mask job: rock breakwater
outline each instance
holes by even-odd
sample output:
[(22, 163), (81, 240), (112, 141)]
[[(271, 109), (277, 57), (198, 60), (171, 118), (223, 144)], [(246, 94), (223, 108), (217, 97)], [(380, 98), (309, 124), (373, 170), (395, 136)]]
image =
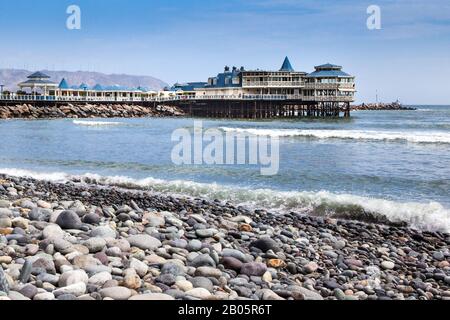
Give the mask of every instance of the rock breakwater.
[(355, 105), (351, 106), (351, 110), (355, 111), (370, 110), (411, 110), (417, 110), (416, 108), (408, 107), (404, 106), (398, 102), (393, 102), (395, 103), (372, 103), (366, 104), (364, 103), (360, 105)]
[(153, 117), (175, 117), (184, 115), (183, 111), (178, 108), (174, 107), (159, 106), (153, 107), (146, 107), (137, 105), (117, 104), (70, 104), (58, 106), (34, 106), (30, 104), (20, 104), (9, 106), (0, 106), (0, 119), (38, 119), (61, 118), (130, 118)]

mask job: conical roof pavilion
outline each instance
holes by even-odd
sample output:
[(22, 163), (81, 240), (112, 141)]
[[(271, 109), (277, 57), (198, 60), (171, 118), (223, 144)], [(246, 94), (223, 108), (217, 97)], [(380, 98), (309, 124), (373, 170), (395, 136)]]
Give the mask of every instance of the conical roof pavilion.
[(294, 70), (290, 62), (288, 57), (286, 57), (280, 70), (281, 71), (290, 72), (294, 72)]
[(29, 79), (50, 79), (51, 77), (41, 72), (36, 72), (32, 74), (27, 77)]
[(68, 83), (67, 82), (65, 78), (63, 78), (60, 83), (58, 87), (60, 89), (68, 89), (70, 88)]

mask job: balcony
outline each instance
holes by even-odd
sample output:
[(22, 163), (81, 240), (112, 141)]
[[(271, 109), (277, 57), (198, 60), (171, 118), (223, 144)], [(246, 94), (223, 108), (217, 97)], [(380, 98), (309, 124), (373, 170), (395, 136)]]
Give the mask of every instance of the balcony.
[(279, 88), (299, 88), (304, 87), (305, 83), (301, 81), (261, 81), (263, 82), (257, 81), (244, 81), (243, 84), (243, 88), (268, 88), (272, 87)]
[(354, 97), (352, 96), (304, 96), (303, 99), (305, 101), (327, 102), (352, 102), (354, 101)]
[(337, 88), (346, 89), (355, 89), (355, 84), (353, 83), (306, 83), (305, 85), (305, 89), (339, 89)]

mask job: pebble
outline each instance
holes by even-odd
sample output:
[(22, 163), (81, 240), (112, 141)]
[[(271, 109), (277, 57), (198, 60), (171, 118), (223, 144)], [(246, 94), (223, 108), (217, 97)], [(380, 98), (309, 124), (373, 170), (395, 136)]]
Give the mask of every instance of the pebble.
[(100, 295), (104, 298), (110, 298), (114, 300), (127, 300), (131, 297), (132, 293), (133, 292), (129, 289), (125, 287), (116, 286), (114, 287), (105, 288), (99, 291)]
[(56, 291), (53, 291), (54, 296), (57, 297), (61, 295), (65, 295), (68, 294), (73, 295), (77, 297), (83, 295), (86, 291), (86, 284), (83, 282), (79, 282), (54, 290)]
[(145, 250), (155, 250), (162, 245), (161, 241), (149, 235), (141, 234), (139, 235), (134, 235), (129, 237), (128, 240), (131, 246), (137, 247), (137, 248)]
[(248, 276), (261, 276), (267, 271), (267, 267), (265, 264), (261, 263), (258, 263), (252, 262), (250, 263), (246, 263), (242, 265), (240, 272), (242, 274), (244, 274)]
[(197, 276), (209, 277), (218, 278), (222, 276), (222, 272), (219, 270), (215, 268), (209, 267), (200, 267), (196, 269), (195, 274)]
[(211, 293), (207, 290), (203, 288), (195, 288), (186, 292), (186, 295), (194, 297), (200, 299), (205, 300), (210, 298), (211, 297)]
[(212, 292), (214, 287), (213, 283), (209, 278), (203, 277), (194, 277), (196, 278), (192, 278), (190, 282), (191, 282), (194, 288), (203, 288), (209, 291), (210, 292)]
[(55, 222), (58, 225), (63, 229), (78, 229), (81, 227), (82, 223), (80, 218), (75, 212), (70, 210), (66, 210), (66, 211), (61, 212), (58, 216)]
[(198, 229), (197, 231), (196, 229), (196, 234), (198, 237), (205, 238), (209, 238), (214, 236), (217, 232), (217, 230), (215, 229)]
[(277, 243), (273, 239), (265, 237), (262, 238), (255, 241), (249, 246), (254, 247), (255, 247), (263, 251), (264, 252), (271, 250), (275, 252), (281, 251)]
[(103, 250), (106, 245), (106, 241), (102, 238), (98, 237), (94, 237), (85, 241), (84, 244), (88, 249), (90, 253), (96, 253)]
[(108, 226), (101, 226), (93, 229), (90, 234), (91, 237), (96, 237), (105, 239), (110, 238), (116, 238), (116, 231), (115, 231)]
[(304, 266), (304, 269), (306, 273), (313, 273), (317, 271), (319, 267), (317, 263), (313, 262), (310, 262)]
[(175, 299), (171, 296), (166, 294), (160, 293), (150, 293), (146, 294), (136, 295), (129, 299), (130, 301), (134, 300), (134, 301), (138, 300), (151, 301), (158, 301), (173, 300)]
[(383, 261), (381, 264), (382, 268), (386, 270), (391, 270), (395, 268), (395, 263), (390, 261)]

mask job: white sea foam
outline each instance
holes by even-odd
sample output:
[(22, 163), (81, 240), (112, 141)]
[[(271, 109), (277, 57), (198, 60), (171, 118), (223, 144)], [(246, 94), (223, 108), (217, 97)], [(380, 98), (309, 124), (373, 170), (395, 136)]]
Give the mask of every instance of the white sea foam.
[(402, 132), (359, 130), (312, 130), (290, 129), (264, 129), (242, 128), (235, 128), (221, 127), (220, 129), (226, 132), (232, 132), (245, 134), (269, 136), (274, 137), (306, 137), (318, 139), (348, 139), (361, 140), (384, 141), (401, 141), (415, 143), (441, 143), (450, 144), (450, 133), (446, 132)]
[(73, 176), (62, 172), (50, 173), (42, 173), (18, 169), (0, 169), (0, 173), (12, 176), (26, 177), (57, 182), (63, 182), (76, 179), (82, 181), (127, 188), (142, 189), (148, 189), (152, 191), (196, 197), (202, 197), (229, 201), (235, 204), (248, 206), (252, 208), (264, 208), (281, 212), (286, 211), (313, 212), (320, 207), (320, 212), (333, 216), (333, 212), (344, 211), (350, 214), (354, 212), (356, 220), (361, 219), (361, 212), (379, 215), (394, 223), (406, 223), (413, 228), (426, 231), (435, 231), (450, 232), (450, 209), (436, 202), (425, 203), (411, 202), (403, 202), (346, 194), (337, 194), (326, 191), (315, 192), (299, 191), (284, 192), (268, 189), (260, 189), (254, 190), (246, 188), (239, 188), (215, 184), (200, 183), (182, 180), (171, 181), (153, 178), (137, 179), (120, 176), (108, 177), (95, 174), (87, 174), (80, 176)]
[(114, 126), (123, 125), (123, 123), (119, 122), (115, 122), (97, 121), (89, 121), (79, 120), (75, 120), (74, 119), (73, 124), (83, 126)]

